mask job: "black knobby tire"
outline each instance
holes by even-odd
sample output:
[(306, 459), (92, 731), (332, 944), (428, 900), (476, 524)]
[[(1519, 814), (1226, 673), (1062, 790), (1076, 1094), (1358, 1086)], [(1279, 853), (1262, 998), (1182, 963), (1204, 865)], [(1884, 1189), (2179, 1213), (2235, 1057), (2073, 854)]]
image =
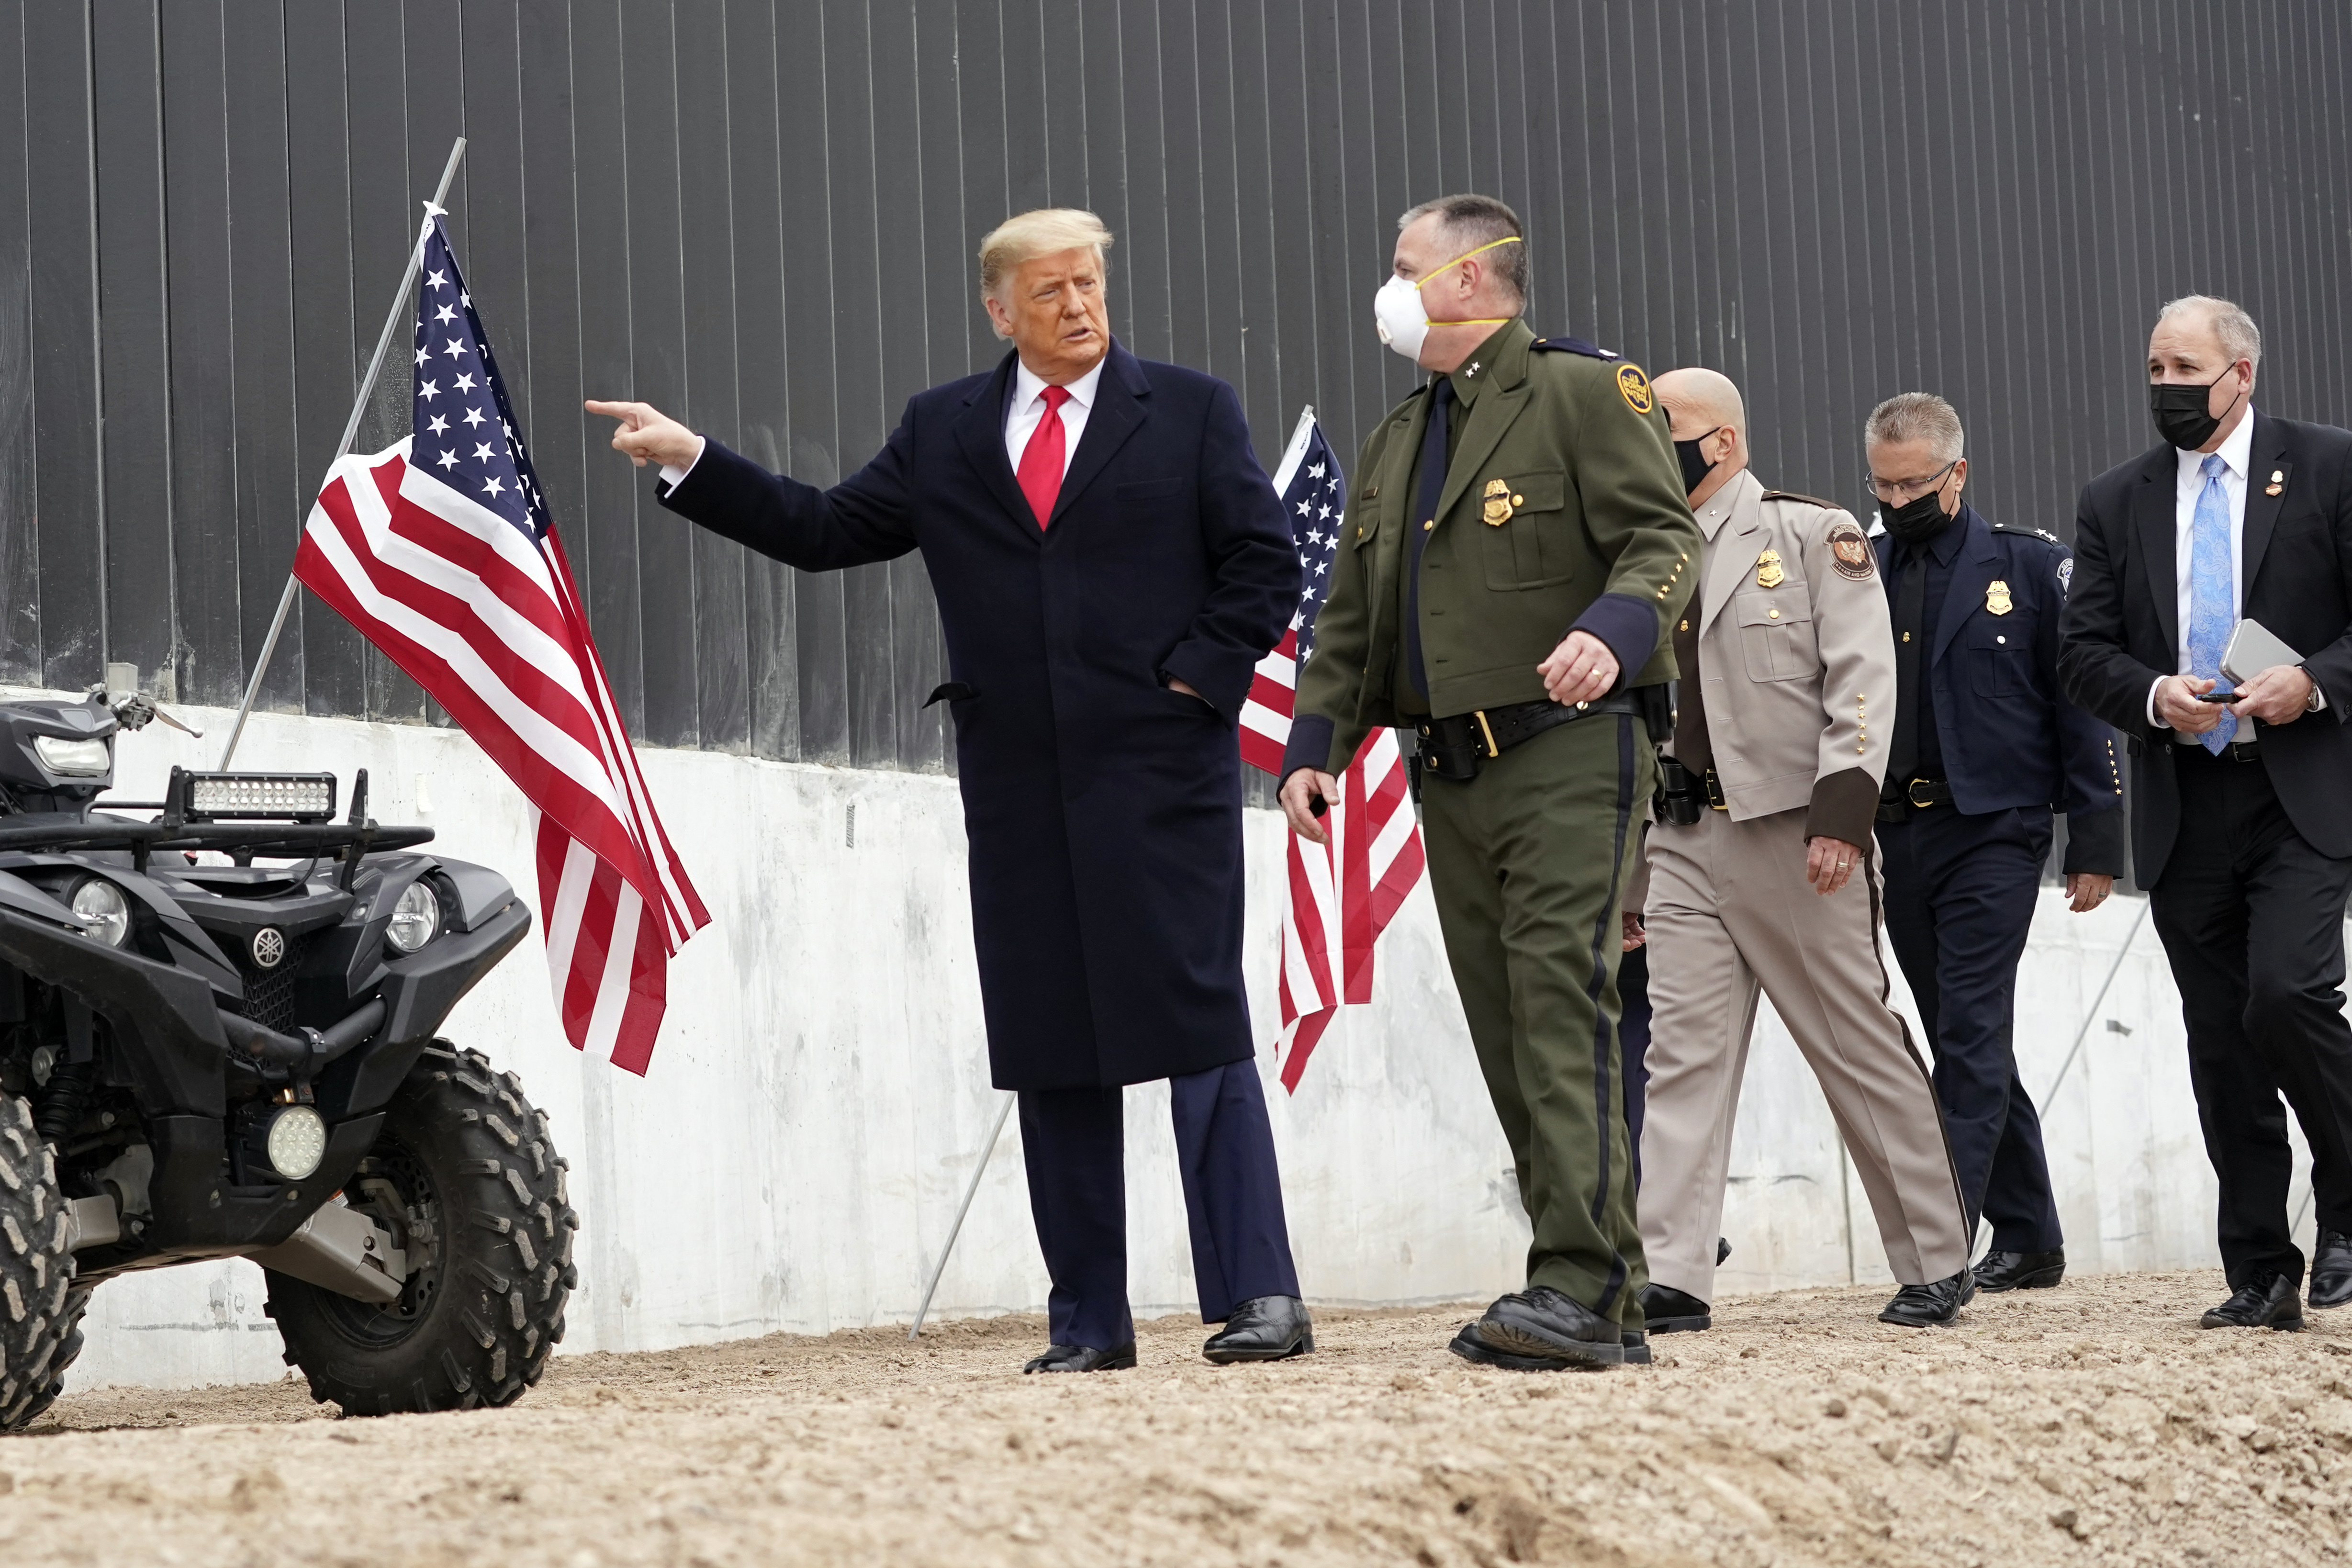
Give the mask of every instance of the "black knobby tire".
[(19, 1099), (0, 1095), (0, 1432), (19, 1430), (45, 1412), (61, 1392), (63, 1376), (83, 1347), (79, 1322), (89, 1291), (75, 1288), (76, 1261), (69, 1248), (68, 1221), (51, 1152), (37, 1132), (30, 1109)]
[(498, 1074), (481, 1054), (435, 1042), (396, 1095), (377, 1142), (344, 1190), (345, 1200), (393, 1230), (394, 1245), (406, 1249), (410, 1272), (400, 1301), (382, 1308), (273, 1272), (268, 1274), (269, 1310), (285, 1342), (287, 1361), (306, 1373), (314, 1400), (339, 1405), (347, 1415), (384, 1415), (509, 1405), (540, 1380), (551, 1348), (563, 1337), (565, 1306), (578, 1276), (570, 1258), (577, 1219), (566, 1198), (566, 1163), (555, 1155), (545, 1116), (530, 1105), (514, 1073)]

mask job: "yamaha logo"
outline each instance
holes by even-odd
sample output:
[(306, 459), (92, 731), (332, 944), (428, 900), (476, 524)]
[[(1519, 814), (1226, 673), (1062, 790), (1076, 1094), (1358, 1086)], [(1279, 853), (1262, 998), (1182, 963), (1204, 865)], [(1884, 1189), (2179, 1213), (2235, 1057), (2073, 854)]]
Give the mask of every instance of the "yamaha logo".
[(287, 942), (283, 932), (274, 927), (262, 929), (251, 942), (251, 955), (256, 965), (262, 969), (274, 969), (283, 961), (287, 951)]

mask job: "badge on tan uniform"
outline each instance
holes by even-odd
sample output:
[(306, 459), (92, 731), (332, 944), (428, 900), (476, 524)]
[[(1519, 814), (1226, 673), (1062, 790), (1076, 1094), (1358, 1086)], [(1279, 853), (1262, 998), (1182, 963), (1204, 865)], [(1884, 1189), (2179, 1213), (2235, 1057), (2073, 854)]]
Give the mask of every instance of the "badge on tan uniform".
[(1756, 582), (1759, 586), (1769, 589), (1780, 586), (1786, 579), (1780, 557), (1776, 550), (1767, 549), (1761, 552), (1757, 561)]
[(2013, 603), (2009, 586), (2004, 580), (1995, 579), (1987, 584), (1985, 604), (1988, 613), (1996, 616), (2005, 616), (2013, 610)]
[(1636, 364), (1625, 363), (1619, 366), (1615, 373), (1616, 383), (1625, 402), (1637, 414), (1646, 416), (1654, 409), (1655, 403), (1652, 389), (1643, 373)]
[(1874, 552), (1857, 524), (1850, 521), (1841, 521), (1832, 524), (1826, 537), (1832, 554), (1833, 567), (1842, 575), (1852, 581), (1864, 582), (1872, 580), (1874, 574)]

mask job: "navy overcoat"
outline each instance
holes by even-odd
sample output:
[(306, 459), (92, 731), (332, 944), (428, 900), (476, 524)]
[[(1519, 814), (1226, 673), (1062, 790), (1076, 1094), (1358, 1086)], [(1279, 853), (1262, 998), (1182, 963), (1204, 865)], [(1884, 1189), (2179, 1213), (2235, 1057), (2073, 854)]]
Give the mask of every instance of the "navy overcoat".
[[(830, 490), (797, 483), (712, 443), (662, 503), (704, 527), (806, 571), (840, 569), (921, 551), (941, 614), (950, 679), (942, 688), (956, 730), (979, 970), (995, 1086), (1014, 1090), (1116, 1086), (1203, 1070), (1255, 1054), (1241, 971), (1244, 888), (1236, 722), (1257, 662), (1278, 641), (1299, 598), (1300, 571), (1279, 500), (1255, 457), (1235, 393), (1213, 376), (1134, 357), (1115, 342), (1050, 521), (1042, 531), (1015, 481), (1003, 435), (1015, 355), (982, 374), (918, 394), (876, 458)], [(1182, 679), (1208, 700), (1169, 689), (1168, 679)]]

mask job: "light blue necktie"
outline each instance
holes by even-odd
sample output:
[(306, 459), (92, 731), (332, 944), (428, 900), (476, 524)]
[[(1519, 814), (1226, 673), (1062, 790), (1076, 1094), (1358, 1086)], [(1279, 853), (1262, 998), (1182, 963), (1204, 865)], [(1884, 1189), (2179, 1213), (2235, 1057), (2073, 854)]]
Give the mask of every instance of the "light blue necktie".
[[(2221, 478), (2226, 465), (2218, 454), (2206, 455), (2199, 469), (2205, 479), (2195, 506), (2191, 533), (2191, 604), (2188, 642), (2191, 676), (2216, 680), (2216, 690), (2232, 690), (2234, 686), (2221, 676), (2220, 663), (2234, 622), (2233, 584), (2229, 501)], [(2216, 754), (2234, 737), (2237, 718), (2224, 710), (2216, 727), (2198, 739), (2210, 752)]]

